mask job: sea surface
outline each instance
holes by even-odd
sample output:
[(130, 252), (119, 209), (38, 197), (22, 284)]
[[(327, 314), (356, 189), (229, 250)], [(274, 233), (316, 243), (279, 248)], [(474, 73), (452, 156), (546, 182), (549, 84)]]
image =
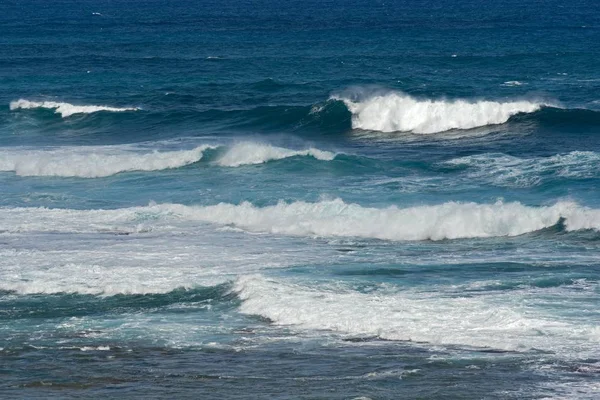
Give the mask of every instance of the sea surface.
[(279, 0), (2, 0), (0, 7), (0, 399), (128, 398), (165, 399), (597, 399), (600, 392), (600, 2), (593, 0), (459, 0)]

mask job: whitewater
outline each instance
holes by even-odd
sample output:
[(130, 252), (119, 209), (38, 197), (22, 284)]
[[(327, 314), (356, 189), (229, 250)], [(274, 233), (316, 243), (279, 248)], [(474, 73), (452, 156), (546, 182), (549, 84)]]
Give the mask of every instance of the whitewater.
[[(134, 232), (170, 228), (174, 222), (193, 230), (194, 222), (204, 222), (227, 226), (233, 226), (252, 232), (299, 236), (352, 237), (388, 240), (432, 240), (518, 236), (563, 224), (566, 231), (589, 230), (600, 230), (600, 210), (580, 206), (573, 202), (560, 202), (551, 206), (531, 207), (515, 202), (486, 204), (450, 202), (437, 205), (400, 208), (393, 206), (381, 209), (366, 207), (336, 199), (314, 203), (298, 202), (288, 203), (281, 201), (271, 206), (257, 207), (247, 201), (238, 205), (224, 203), (208, 206), (187, 206), (179, 204), (159, 204), (140, 207), (110, 210), (80, 210), (36, 208), (0, 208), (4, 221), (0, 226), (0, 231), (8, 232), (49, 231), (75, 232), (98, 231)], [(52, 220), (60, 223), (50, 224)]]
[(522, 113), (532, 113), (551, 105), (550, 103), (522, 100), (497, 101), (458, 99), (454, 100), (436, 99), (419, 99), (401, 92), (393, 92), (382, 94), (362, 94), (358, 96), (352, 95), (337, 95), (331, 98), (343, 101), (352, 114), (352, 128), (385, 132), (410, 132), (418, 134), (432, 134), (456, 129), (465, 130), (491, 125), (505, 124), (512, 116)]
[(259, 143), (243, 142), (225, 146), (203, 144), (189, 150), (160, 151), (156, 150), (148, 151), (148, 143), (138, 147), (129, 145), (92, 147), (60, 147), (41, 150), (33, 148), (15, 148), (0, 150), (0, 172), (12, 172), (20, 176), (44, 176), (94, 178), (105, 177), (125, 172), (140, 171), (157, 171), (178, 168), (196, 163), (202, 159), (206, 150), (224, 148), (224, 152), (216, 161), (217, 165), (225, 167), (237, 167), (246, 165), (261, 164), (271, 161), (294, 157), (309, 156), (321, 161), (332, 161), (335, 157), (334, 153), (317, 149), (295, 150)]

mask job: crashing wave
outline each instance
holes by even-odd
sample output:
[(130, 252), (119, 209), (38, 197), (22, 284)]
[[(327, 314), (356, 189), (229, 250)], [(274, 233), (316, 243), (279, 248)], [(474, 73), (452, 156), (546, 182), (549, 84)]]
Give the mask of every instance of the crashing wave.
[(273, 206), (257, 207), (247, 201), (238, 205), (225, 203), (208, 206), (188, 206), (177, 204), (163, 204), (113, 210), (73, 210), (34, 208), (0, 208), (0, 230), (7, 232), (42, 231), (109, 231), (140, 232), (138, 223), (141, 214), (150, 226), (144, 226), (142, 230), (171, 229), (175, 224), (192, 228), (197, 222), (209, 223), (221, 226), (231, 226), (250, 232), (313, 237), (353, 237), (397, 241), (432, 240), (515, 236), (546, 229), (561, 223), (566, 231), (589, 230), (600, 230), (600, 210), (583, 207), (573, 202), (561, 201), (551, 206), (533, 207), (524, 205), (518, 202), (485, 204), (450, 202), (431, 206), (373, 208), (352, 204), (337, 199), (310, 203), (299, 201), (291, 203), (281, 202)]
[(352, 96), (334, 96), (334, 99), (343, 101), (352, 114), (352, 128), (385, 132), (410, 132), (418, 134), (429, 134), (448, 131), (455, 129), (463, 130), (486, 126), (506, 123), (513, 116), (520, 113), (534, 113), (549, 104), (524, 100), (503, 102), (482, 100), (476, 101), (459, 99), (455, 100), (448, 100), (442, 99), (436, 100), (416, 98), (401, 92), (389, 92), (384, 94), (377, 94), (356, 99)]

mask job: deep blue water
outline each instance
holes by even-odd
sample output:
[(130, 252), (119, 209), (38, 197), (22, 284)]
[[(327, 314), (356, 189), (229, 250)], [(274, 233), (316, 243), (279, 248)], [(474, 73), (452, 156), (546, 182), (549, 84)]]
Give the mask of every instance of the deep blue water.
[(438, 399), (595, 399), (600, 388), (600, 6), (594, 1), (346, 1), (233, 1), (3, 0), (0, 17), (0, 398), (123, 398)]

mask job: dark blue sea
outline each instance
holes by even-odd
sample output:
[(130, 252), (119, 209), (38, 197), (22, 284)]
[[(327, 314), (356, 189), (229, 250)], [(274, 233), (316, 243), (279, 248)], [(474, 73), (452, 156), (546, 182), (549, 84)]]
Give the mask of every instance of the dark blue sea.
[(230, 0), (0, 0), (0, 399), (134, 398), (151, 399), (599, 399), (600, 393), (600, 2), (593, 0), (369, 0)]

